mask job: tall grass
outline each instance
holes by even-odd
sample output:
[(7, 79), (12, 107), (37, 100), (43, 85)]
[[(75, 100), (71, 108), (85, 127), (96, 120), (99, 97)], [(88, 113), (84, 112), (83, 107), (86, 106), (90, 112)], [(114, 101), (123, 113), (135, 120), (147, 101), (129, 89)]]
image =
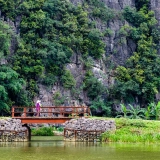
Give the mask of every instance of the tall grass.
[(158, 121), (154, 121), (135, 119), (118, 118), (114, 119), (116, 123), (116, 127), (117, 127), (116, 131), (112, 131), (106, 132), (102, 134), (101, 139), (104, 142), (135, 142), (154, 143), (160, 143), (160, 122)]

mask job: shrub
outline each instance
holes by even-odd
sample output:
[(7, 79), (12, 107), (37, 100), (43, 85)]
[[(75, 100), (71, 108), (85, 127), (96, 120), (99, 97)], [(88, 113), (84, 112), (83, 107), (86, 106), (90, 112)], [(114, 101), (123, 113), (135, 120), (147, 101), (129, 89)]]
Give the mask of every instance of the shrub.
[(111, 106), (110, 105), (106, 105), (108, 104), (104, 102), (104, 100), (97, 98), (96, 100), (92, 101), (92, 103), (90, 107), (92, 111), (93, 114), (95, 111), (95, 114), (100, 111), (101, 111), (100, 115), (103, 116), (107, 116), (108, 118), (111, 114)]
[(105, 91), (104, 87), (100, 81), (95, 77), (93, 75), (89, 70), (86, 74), (84, 81), (84, 90), (86, 90), (89, 98), (92, 100), (93, 100), (104, 93), (105, 93)]
[(65, 87), (63, 88), (70, 88), (75, 87), (76, 83), (76, 82), (73, 76), (69, 70), (65, 70), (64, 73), (61, 78), (63, 86)]
[(52, 136), (55, 134), (53, 132), (54, 128), (50, 127), (43, 127), (39, 128), (33, 129), (31, 131), (32, 135), (37, 136)]

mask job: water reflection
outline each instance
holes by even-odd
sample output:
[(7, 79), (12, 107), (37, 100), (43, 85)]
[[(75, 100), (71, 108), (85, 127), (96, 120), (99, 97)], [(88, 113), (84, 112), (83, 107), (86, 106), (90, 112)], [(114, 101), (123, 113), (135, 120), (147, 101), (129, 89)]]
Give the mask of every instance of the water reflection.
[[(98, 142), (66, 142), (62, 140), (33, 140), (30, 142), (0, 142), (0, 147), (57, 147), (55, 146), (62, 147), (69, 147), (73, 148), (80, 147), (89, 147), (98, 146), (102, 143)], [(39, 137), (40, 139), (42, 138), (40, 137)]]
[(0, 142), (0, 147), (57, 147), (55, 146), (60, 147), (72, 148), (93, 147), (101, 147), (106, 148), (106, 147), (123, 149), (125, 150), (128, 148), (136, 148), (144, 150), (155, 150), (160, 147), (160, 144), (153, 144), (135, 143), (110, 143), (92, 142), (75, 142), (63, 141), (63, 137), (56, 136), (52, 137), (42, 137), (38, 136), (40, 137), (35, 137), (29, 142)]
[(0, 142), (0, 147), (28, 147), (29, 146), (28, 142)]
[(86, 160), (107, 160), (105, 159), (112, 160), (142, 160), (140, 159), (149, 160), (158, 160), (160, 159), (159, 144), (155, 145), (156, 144), (143, 144), (139, 143), (135, 144), (123, 143), (111, 143), (89, 142), (67, 142), (63, 141), (63, 137), (32, 137), (32, 141), (30, 142), (0, 142), (0, 154), (1, 152), (0, 160), (3, 159), (16, 160), (14, 159), (32, 160), (30, 159), (39, 160), (46, 160), (44, 159), (51, 160)]

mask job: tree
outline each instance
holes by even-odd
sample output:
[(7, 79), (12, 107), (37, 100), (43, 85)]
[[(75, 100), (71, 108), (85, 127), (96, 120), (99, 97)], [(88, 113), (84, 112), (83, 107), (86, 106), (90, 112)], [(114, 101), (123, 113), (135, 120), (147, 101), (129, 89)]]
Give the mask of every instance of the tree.
[(12, 32), (10, 28), (7, 24), (4, 24), (6, 23), (0, 20), (0, 59), (7, 55), (8, 53), (9, 55), (9, 50), (11, 39)]
[[(160, 67), (160, 59), (157, 53), (157, 46), (156, 41), (152, 35), (152, 29), (156, 24), (157, 22), (154, 16), (154, 12), (149, 10), (146, 6), (148, 6), (145, 4), (150, 2), (142, 1), (144, 4), (141, 9), (139, 9), (136, 13), (136, 10), (132, 10), (128, 7), (126, 8), (124, 12), (124, 16), (129, 22), (133, 24), (133, 27), (127, 28), (128, 30), (128, 36), (134, 40), (137, 44), (137, 48), (133, 55), (129, 58), (124, 66), (118, 66), (116, 70), (116, 80), (117, 80), (115, 88), (115, 94), (120, 94), (121, 99), (127, 101), (127, 99), (132, 99), (132, 102), (135, 102), (136, 100), (143, 106), (148, 103), (154, 101), (155, 95), (157, 92), (158, 94), (158, 89), (160, 86), (160, 71), (159, 73)], [(136, 21), (135, 19), (136, 16)]]
[(145, 110), (140, 108), (140, 106), (136, 105), (137, 106), (133, 106), (129, 104), (130, 108), (128, 111), (129, 116), (128, 117), (132, 119), (140, 119), (146, 117), (144, 116)]
[(4, 112), (9, 112), (11, 107), (13, 103), (14, 104), (16, 96), (18, 95), (23, 87), (24, 83), (24, 80), (20, 78), (19, 77), (18, 73), (17, 73), (9, 67), (0, 65), (0, 70), (0, 109), (1, 113)]

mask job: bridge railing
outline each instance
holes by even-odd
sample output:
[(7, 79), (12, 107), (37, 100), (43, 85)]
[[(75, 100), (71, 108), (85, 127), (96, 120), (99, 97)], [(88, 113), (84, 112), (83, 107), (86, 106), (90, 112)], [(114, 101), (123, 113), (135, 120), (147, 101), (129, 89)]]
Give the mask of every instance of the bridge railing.
[[(85, 106), (77, 106), (79, 107), (71, 106), (66, 106), (68, 107), (60, 106), (58, 107), (56, 106), (52, 107), (41, 107), (40, 116), (38, 117), (53, 117), (57, 118), (64, 117), (89, 117), (91, 114), (90, 108)], [(25, 117), (23, 118), (32, 117), (36, 117), (38, 116), (36, 111), (35, 107), (23, 107), (13, 106), (12, 109), (12, 118), (20, 118)]]

